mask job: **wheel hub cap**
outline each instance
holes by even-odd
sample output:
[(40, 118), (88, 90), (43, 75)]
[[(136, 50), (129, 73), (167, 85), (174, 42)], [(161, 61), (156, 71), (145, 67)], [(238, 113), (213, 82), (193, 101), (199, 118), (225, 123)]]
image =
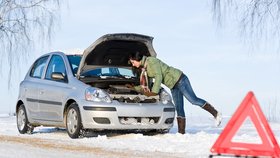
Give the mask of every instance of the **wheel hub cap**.
[(77, 113), (74, 109), (70, 109), (67, 115), (67, 126), (69, 133), (73, 134), (77, 130), (78, 118)]
[(25, 126), (26, 120), (25, 113), (23, 109), (20, 109), (17, 116), (17, 124), (19, 129), (22, 130), (23, 130), (24, 126)]

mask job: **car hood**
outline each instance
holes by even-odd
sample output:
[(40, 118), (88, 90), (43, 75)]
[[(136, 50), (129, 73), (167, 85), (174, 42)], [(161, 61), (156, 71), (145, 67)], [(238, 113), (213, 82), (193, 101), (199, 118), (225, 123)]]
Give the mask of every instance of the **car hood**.
[(80, 75), (88, 70), (94, 69), (98, 67), (132, 67), (128, 62), (129, 56), (137, 52), (143, 53), (143, 55), (148, 56), (156, 56), (156, 52), (154, 50), (152, 45), (153, 37), (137, 34), (122, 33), (120, 34), (108, 34), (103, 36), (98, 39), (86, 49), (84, 50), (77, 74), (78, 79)]

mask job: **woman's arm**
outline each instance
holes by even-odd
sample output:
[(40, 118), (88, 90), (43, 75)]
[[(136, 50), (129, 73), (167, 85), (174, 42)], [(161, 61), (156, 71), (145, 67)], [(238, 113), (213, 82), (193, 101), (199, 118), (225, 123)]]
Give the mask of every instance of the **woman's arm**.
[(160, 64), (159, 60), (155, 58), (152, 58), (148, 61), (147, 66), (147, 71), (151, 71), (147, 73), (149, 73), (153, 74), (155, 79), (155, 81), (152, 88), (151, 92), (158, 94), (160, 89), (161, 89), (162, 77), (162, 73)]

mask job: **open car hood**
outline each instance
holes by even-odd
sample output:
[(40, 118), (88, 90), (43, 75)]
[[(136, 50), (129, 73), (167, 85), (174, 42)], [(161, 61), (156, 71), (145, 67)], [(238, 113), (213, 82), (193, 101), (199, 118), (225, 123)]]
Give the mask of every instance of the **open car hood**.
[(153, 37), (137, 34), (121, 33), (123, 34), (108, 34), (103, 36), (98, 39), (86, 49), (84, 50), (77, 74), (78, 79), (82, 73), (97, 67), (132, 67), (128, 62), (130, 55), (137, 52), (146, 53), (142, 55), (149, 56), (156, 56), (156, 52), (154, 50), (152, 45)]

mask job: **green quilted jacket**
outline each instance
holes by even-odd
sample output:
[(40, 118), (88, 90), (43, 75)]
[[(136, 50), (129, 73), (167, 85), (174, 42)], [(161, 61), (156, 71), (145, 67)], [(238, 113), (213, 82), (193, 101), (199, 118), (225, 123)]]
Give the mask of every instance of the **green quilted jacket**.
[[(169, 66), (160, 60), (155, 57), (149, 57), (143, 56), (142, 60), (141, 61), (141, 66), (146, 67), (146, 70), (149, 78), (154, 78), (154, 83), (152, 88), (151, 91), (158, 94), (161, 87), (161, 82), (169, 88), (172, 89), (179, 79), (182, 73), (183, 72), (178, 69), (174, 68), (170, 66)], [(141, 91), (141, 86), (134, 86), (135, 90), (140, 91)]]

